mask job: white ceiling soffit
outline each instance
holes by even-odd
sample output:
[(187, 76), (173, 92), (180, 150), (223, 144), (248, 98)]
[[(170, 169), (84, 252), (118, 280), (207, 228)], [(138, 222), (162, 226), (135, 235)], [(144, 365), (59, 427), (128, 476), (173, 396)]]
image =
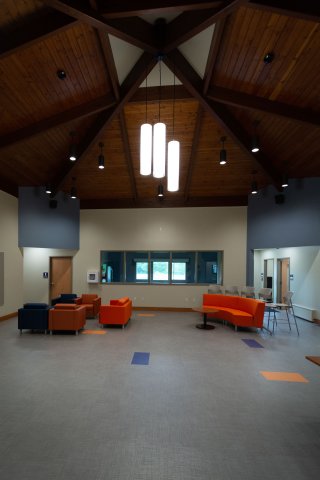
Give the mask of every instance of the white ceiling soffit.
[(118, 76), (119, 84), (121, 85), (135, 64), (143, 53), (143, 50), (116, 37), (112, 35), (109, 35), (110, 42), (114, 60)]
[(202, 79), (203, 79), (205, 71), (210, 48), (215, 25), (211, 25), (211, 26), (201, 32), (189, 40), (182, 44), (178, 47), (179, 51), (183, 54), (186, 59)]
[[(171, 70), (161, 61), (161, 86), (174, 85), (181, 85), (181, 83), (176, 76), (174, 81), (174, 76)], [(160, 66), (158, 62), (148, 75), (147, 80), (147, 86), (149, 87), (160, 86)], [(146, 87), (146, 80), (145, 79), (139, 87)]]

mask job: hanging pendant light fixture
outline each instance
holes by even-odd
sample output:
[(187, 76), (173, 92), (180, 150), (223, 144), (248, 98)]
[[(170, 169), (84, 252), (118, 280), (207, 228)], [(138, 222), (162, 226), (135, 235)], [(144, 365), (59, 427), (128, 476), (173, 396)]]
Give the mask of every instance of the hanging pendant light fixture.
[(179, 191), (179, 178), (180, 156), (180, 142), (174, 139), (175, 115), (175, 73), (174, 71), (173, 94), (173, 117), (172, 140), (168, 144), (168, 153), (167, 176), (167, 190), (172, 192)]
[(160, 183), (158, 186), (158, 191), (157, 196), (161, 198), (162, 197), (164, 196), (163, 185)]
[(253, 194), (253, 195), (258, 193), (258, 188), (257, 183), (255, 179), (255, 176), (257, 172), (256, 170), (253, 170), (252, 173), (253, 178), (251, 186), (251, 194)]
[(102, 149), (103, 149), (104, 145), (101, 141), (99, 144), (100, 149), (100, 153), (98, 157), (98, 167), (99, 169), (103, 169), (105, 168), (104, 163), (104, 157)]
[(140, 130), (140, 174), (146, 176), (151, 174), (152, 168), (152, 125), (147, 122), (147, 81), (148, 71), (146, 75), (145, 88), (146, 93), (145, 106), (145, 123), (141, 125)]
[(251, 150), (253, 153), (257, 153), (260, 149), (259, 143), (259, 139), (257, 133), (257, 127), (259, 123), (259, 121), (255, 121), (253, 125), (254, 127), (254, 132), (251, 141)]
[(153, 176), (156, 178), (163, 178), (165, 175), (166, 148), (166, 126), (161, 120), (161, 79), (161, 66), (162, 56), (160, 55), (158, 56), (160, 84), (159, 89), (159, 121), (154, 125), (153, 130)]
[(76, 148), (75, 137), (75, 133), (73, 130), (71, 133), (70, 131), (71, 142), (70, 146), (70, 150), (69, 157), (70, 161), (76, 161), (77, 157)]
[(220, 151), (220, 162), (219, 160), (220, 165), (225, 165), (227, 162), (227, 153), (224, 147), (224, 142), (226, 141), (226, 137), (224, 135), (220, 140), (222, 145), (222, 149)]
[(288, 179), (287, 175), (283, 175), (281, 186), (284, 188), (288, 187)]
[(70, 191), (70, 195), (71, 199), (76, 199), (77, 197), (77, 190), (75, 184), (75, 180), (76, 180), (74, 176), (72, 179), (73, 184)]

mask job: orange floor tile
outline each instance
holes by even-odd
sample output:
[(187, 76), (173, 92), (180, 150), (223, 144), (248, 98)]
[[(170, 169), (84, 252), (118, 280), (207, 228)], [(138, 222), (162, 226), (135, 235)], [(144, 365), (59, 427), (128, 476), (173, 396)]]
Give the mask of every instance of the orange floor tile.
[(106, 334), (106, 331), (98, 330), (84, 330), (80, 333), (85, 334), (96, 334), (101, 335)]
[(276, 372), (260, 371), (261, 375), (265, 377), (267, 380), (276, 381), (297, 382), (304, 383), (308, 383), (309, 381), (299, 373), (285, 372)]

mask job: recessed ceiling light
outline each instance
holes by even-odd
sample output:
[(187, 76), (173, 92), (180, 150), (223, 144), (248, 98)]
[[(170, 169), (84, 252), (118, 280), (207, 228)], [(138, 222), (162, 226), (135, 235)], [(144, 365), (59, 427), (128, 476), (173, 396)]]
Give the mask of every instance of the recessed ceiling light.
[(57, 73), (57, 75), (60, 80), (64, 80), (66, 77), (66, 72), (63, 70), (58, 70)]
[(274, 59), (274, 54), (272, 52), (268, 52), (264, 57), (263, 60), (265, 64), (270, 64)]

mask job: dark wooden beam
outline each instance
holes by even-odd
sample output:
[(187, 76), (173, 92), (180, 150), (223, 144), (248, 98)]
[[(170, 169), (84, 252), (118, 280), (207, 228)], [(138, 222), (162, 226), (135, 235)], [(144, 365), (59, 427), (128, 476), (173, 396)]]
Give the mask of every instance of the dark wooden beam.
[(203, 81), (203, 94), (206, 95), (209, 86), (214, 74), (214, 70), (217, 58), (219, 53), (222, 40), (225, 29), (227, 18), (222, 18), (215, 23), (215, 27), (211, 43), (208, 57), (204, 76)]
[(185, 12), (171, 22), (167, 27), (167, 33), (166, 44), (164, 49), (164, 53), (168, 53), (179, 45), (193, 37), (219, 20), (226, 17), (239, 7), (242, 4), (247, 3), (247, 0), (230, 0), (223, 3), (217, 8), (209, 10), (204, 10)]
[(94, 28), (102, 30), (134, 45), (147, 52), (155, 54), (157, 52), (157, 48), (153, 45), (153, 26), (139, 18), (107, 19), (102, 15), (94, 10), (93, 8), (85, 6), (73, 0), (44, 0), (47, 5), (77, 19), (82, 22), (90, 25)]
[(35, 123), (0, 137), (0, 148), (3, 148), (43, 132), (47, 130), (69, 122), (78, 119), (98, 113), (111, 107), (116, 103), (115, 99), (111, 94), (105, 95), (96, 99), (81, 105), (77, 106), (48, 118)]
[(53, 185), (53, 190), (56, 191), (60, 188), (67, 177), (72, 174), (72, 170), (82, 161), (86, 154), (94, 144), (99, 142), (99, 137), (104, 129), (108, 126), (115, 116), (120, 114), (124, 106), (129, 100), (144, 79), (147, 71), (149, 71), (156, 63), (156, 59), (148, 53), (144, 53), (136, 63), (124, 81), (121, 88), (121, 99), (114, 107), (105, 112), (100, 113), (97, 119), (78, 146), (78, 157), (76, 162), (68, 162), (66, 166), (54, 180), (52, 183)]
[(280, 102), (270, 100), (263, 98), (231, 90), (221, 87), (213, 87), (208, 90), (207, 95), (209, 98), (217, 102), (225, 104), (252, 110), (258, 110), (263, 112), (285, 117), (295, 121), (316, 125), (320, 125), (320, 113), (311, 110), (293, 106)]
[(125, 157), (126, 162), (129, 174), (132, 194), (132, 196), (135, 200), (137, 197), (137, 191), (135, 179), (134, 174), (132, 158), (129, 142), (127, 130), (126, 123), (124, 115), (123, 110), (122, 110), (119, 115), (121, 135), (122, 139)]
[(106, 209), (139, 208), (185, 208), (189, 207), (230, 206), (248, 206), (248, 196), (236, 196), (214, 197), (194, 197), (187, 200), (182, 196), (165, 195), (163, 198), (151, 198), (125, 199), (80, 199), (80, 209)]
[(195, 163), (196, 155), (198, 149), (201, 127), (202, 126), (203, 110), (200, 104), (198, 108), (197, 114), (193, 136), (191, 151), (186, 181), (184, 191), (184, 198), (186, 202), (189, 197), (189, 190)]
[(164, 61), (169, 68), (175, 68), (176, 75), (190, 92), (200, 103), (203, 107), (238, 145), (258, 164), (262, 167), (265, 172), (270, 178), (277, 188), (280, 188), (281, 175), (277, 171), (272, 165), (271, 161), (261, 152), (254, 154), (251, 151), (251, 138), (243, 128), (240, 123), (233, 118), (224, 105), (209, 100), (202, 95), (202, 83), (201, 79), (191, 66), (179, 51), (176, 50), (166, 57)]
[[(148, 102), (159, 102), (159, 87), (148, 87), (147, 92), (147, 99), (146, 96), (146, 91), (145, 87), (140, 87), (132, 97), (130, 100), (130, 103), (133, 102), (143, 103)], [(193, 98), (183, 85), (175, 85), (175, 91), (174, 95), (176, 100), (187, 99), (193, 99)], [(172, 100), (173, 96), (173, 86), (161, 86), (161, 100)]]
[(1, 33), (0, 52), (0, 59), (8, 55), (15, 53), (23, 48), (28, 47), (37, 42), (57, 33), (76, 25), (78, 21), (72, 17), (56, 11), (54, 11), (41, 15), (34, 15), (30, 16), (22, 23), (18, 23), (18, 26), (11, 30), (7, 30), (5, 34)]
[(249, 0), (248, 6), (255, 9), (259, 9), (269, 11), (283, 15), (296, 17), (317, 22), (319, 22), (320, 18), (320, 2), (311, 0), (312, 1), (308, 1), (278, 0)]
[(137, 16), (149, 14), (157, 14), (160, 16), (166, 13), (179, 13), (183, 11), (205, 9), (215, 8), (221, 4), (221, 1), (187, 0), (152, 0), (154, 1), (146, 0), (140, 0), (136, 1), (128, 0), (109, 0), (103, 1), (99, 0), (99, 11), (107, 18), (115, 18)]

